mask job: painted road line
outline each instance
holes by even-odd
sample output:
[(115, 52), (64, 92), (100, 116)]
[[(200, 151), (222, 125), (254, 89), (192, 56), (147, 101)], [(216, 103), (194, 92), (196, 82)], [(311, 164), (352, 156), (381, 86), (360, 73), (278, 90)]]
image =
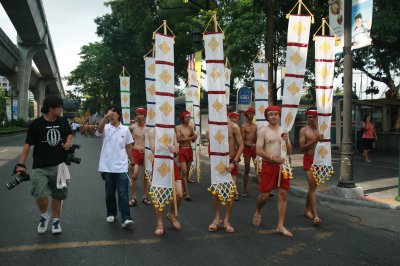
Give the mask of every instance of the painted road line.
[(0, 152), (2, 153), (7, 151), (9, 149), (4, 149), (6, 150), (1, 150)]

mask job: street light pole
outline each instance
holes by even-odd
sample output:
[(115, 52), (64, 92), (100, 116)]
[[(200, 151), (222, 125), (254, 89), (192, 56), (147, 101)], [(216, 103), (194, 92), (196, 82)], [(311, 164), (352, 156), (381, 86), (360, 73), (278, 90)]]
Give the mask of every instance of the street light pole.
[(343, 107), (343, 137), (341, 145), (340, 177), (339, 178), (338, 187), (347, 188), (356, 188), (353, 178), (352, 147), (352, 107), (352, 56), (351, 45), (352, 1), (345, 1), (344, 14), (344, 47), (343, 51), (344, 55), (344, 84)]

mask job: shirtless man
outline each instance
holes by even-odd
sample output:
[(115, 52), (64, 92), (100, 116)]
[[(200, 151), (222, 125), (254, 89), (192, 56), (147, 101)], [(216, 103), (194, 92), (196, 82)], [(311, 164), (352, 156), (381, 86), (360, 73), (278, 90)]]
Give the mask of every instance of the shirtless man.
[(285, 236), (293, 237), (293, 235), (289, 230), (284, 227), (284, 223), (287, 205), (287, 193), (290, 187), (290, 178), (286, 179), (280, 176), (281, 169), (280, 165), (285, 162), (285, 158), (280, 158), (281, 148), (281, 140), (285, 140), (286, 144), (287, 154), (291, 154), (292, 148), (288, 133), (282, 133), (282, 130), (279, 124), (281, 112), (281, 109), (277, 106), (270, 106), (264, 111), (265, 118), (269, 121), (269, 125), (262, 128), (258, 135), (256, 145), (256, 152), (262, 159), (262, 170), (260, 174), (260, 180), (259, 189), (260, 193), (257, 199), (257, 205), (253, 220), (253, 224), (260, 227), (262, 215), (262, 208), (268, 199), (270, 194), (273, 189), (278, 188), (278, 202), (277, 206), (278, 210), (278, 223), (276, 229), (277, 232)]
[(232, 122), (236, 124), (238, 123), (240, 118), (240, 114), (236, 112), (230, 112), (229, 111), (228, 116), (231, 122)]
[[(236, 124), (228, 120), (228, 132), (229, 154), (230, 163), (226, 170), (231, 173), (233, 181), (236, 183), (236, 177), (239, 173), (238, 168), (238, 163), (244, 147), (243, 142), (240, 131), (240, 127)], [(213, 195), (214, 219), (212, 223), (209, 226), (208, 230), (211, 232), (218, 231), (221, 221), (220, 216), (221, 203), (217, 195)], [(229, 221), (231, 214), (233, 205), (233, 201), (227, 201), (225, 207), (225, 215), (223, 223), (223, 227), (227, 233), (232, 233), (236, 230), (231, 225)]]
[(254, 166), (257, 167), (256, 162), (256, 149), (257, 131), (257, 127), (255, 123), (253, 123), (253, 119), (255, 114), (254, 108), (250, 107), (244, 111), (244, 115), (246, 119), (246, 123), (243, 124), (241, 128), (241, 133), (243, 138), (244, 146), (243, 154), (245, 167), (245, 171), (243, 176), (243, 180), (244, 190), (241, 197), (248, 197), (248, 184), (250, 168), (250, 162), (252, 158)]
[[(129, 202), (130, 207), (137, 205), (137, 179), (139, 172), (139, 168), (144, 166), (145, 137), (146, 129), (145, 120), (147, 112), (145, 108), (137, 108), (135, 111), (135, 115), (136, 123), (135, 123), (129, 127), (134, 141), (132, 152), (133, 155), (134, 165), (132, 172), (132, 177), (131, 198)], [(151, 205), (151, 202), (148, 198), (147, 193), (148, 195), (149, 182), (143, 174), (143, 179), (142, 183), (143, 189), (143, 197), (142, 202), (146, 205)]]
[[(177, 208), (179, 208), (183, 193), (182, 192), (182, 185), (181, 178), (179, 174), (179, 168), (174, 160), (174, 166), (175, 188), (176, 200), (177, 204)], [(181, 230), (181, 226), (175, 215), (175, 207), (173, 202), (171, 202), (170, 212), (165, 216), (170, 222), (172, 227), (176, 230)], [(164, 229), (163, 222), (162, 218), (163, 212), (158, 209), (160, 208), (155, 207), (156, 218), (157, 222), (155, 233), (156, 236), (162, 236), (164, 233)], [(155, 154), (155, 128), (152, 128), (149, 132), (149, 143), (152, 153)], [(174, 146), (170, 146), (170, 151), (176, 158), (177, 154), (177, 142), (175, 137)]]
[(304, 153), (303, 162), (303, 168), (306, 172), (307, 180), (309, 189), (308, 190), (306, 204), (304, 212), (304, 216), (309, 219), (313, 220), (314, 225), (319, 225), (322, 221), (318, 216), (316, 206), (316, 193), (317, 185), (313, 177), (311, 169), (313, 162), (315, 148), (318, 142), (323, 140), (323, 135), (319, 134), (318, 128), (317, 111), (315, 107), (313, 108), (309, 108), (306, 112), (307, 122), (307, 126), (301, 128), (299, 136), (299, 141), (300, 151)]
[(185, 110), (180, 116), (182, 123), (176, 127), (176, 137), (179, 144), (179, 152), (178, 158), (182, 175), (183, 185), (183, 195), (186, 201), (190, 201), (191, 199), (188, 189), (188, 181), (189, 177), (188, 177), (191, 164), (193, 160), (193, 153), (191, 145), (191, 142), (195, 142), (197, 138), (197, 135), (194, 128), (190, 123), (191, 114)]

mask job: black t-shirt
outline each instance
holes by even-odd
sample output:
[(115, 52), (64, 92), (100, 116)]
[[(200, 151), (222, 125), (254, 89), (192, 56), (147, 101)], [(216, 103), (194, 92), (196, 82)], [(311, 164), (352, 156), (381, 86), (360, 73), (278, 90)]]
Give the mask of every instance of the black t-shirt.
[(33, 120), (28, 129), (26, 140), (26, 143), (30, 145), (34, 145), (33, 156), (33, 169), (44, 167), (54, 166), (64, 162), (67, 152), (62, 148), (62, 144), (65, 144), (67, 135), (72, 134), (71, 127), (66, 119), (58, 117), (55, 121), (51, 122), (47, 121), (42, 117)]

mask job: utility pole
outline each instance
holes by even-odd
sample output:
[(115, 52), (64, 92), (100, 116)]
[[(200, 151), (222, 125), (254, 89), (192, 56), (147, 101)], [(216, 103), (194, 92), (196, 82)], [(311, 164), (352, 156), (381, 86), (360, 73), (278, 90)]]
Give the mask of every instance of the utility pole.
[(352, 1), (345, 1), (344, 12), (344, 47), (343, 51), (344, 55), (344, 84), (343, 107), (343, 136), (341, 144), (340, 178), (339, 178), (338, 187), (345, 188), (356, 188), (353, 178), (352, 147), (352, 75), (352, 61), (351, 38), (352, 23), (351, 19), (352, 15)]

